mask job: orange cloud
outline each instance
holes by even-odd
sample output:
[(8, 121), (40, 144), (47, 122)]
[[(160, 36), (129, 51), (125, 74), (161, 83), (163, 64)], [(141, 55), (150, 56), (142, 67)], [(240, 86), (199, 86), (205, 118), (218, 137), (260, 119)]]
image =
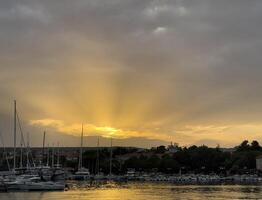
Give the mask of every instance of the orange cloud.
[[(85, 123), (84, 125), (83, 123), (84, 129), (84, 135), (87, 136), (99, 135), (100, 136), (106, 137), (121, 138), (121, 139), (133, 137), (143, 137), (153, 139), (158, 139), (168, 141), (170, 141), (170, 135), (161, 134), (157, 134), (153, 132), (146, 132), (131, 130), (125, 130), (111, 127), (107, 126), (98, 126), (91, 124), (89, 124)], [(61, 120), (49, 119), (43, 119), (39, 120), (30, 120), (29, 124), (34, 126), (38, 126), (48, 128), (61, 133), (78, 136), (81, 132), (81, 130), (82, 124), (78, 123), (76, 123), (68, 124)]]

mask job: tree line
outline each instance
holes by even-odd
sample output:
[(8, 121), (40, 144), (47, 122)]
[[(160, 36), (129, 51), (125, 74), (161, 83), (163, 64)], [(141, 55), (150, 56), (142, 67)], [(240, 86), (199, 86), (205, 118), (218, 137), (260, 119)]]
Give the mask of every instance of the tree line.
[[(118, 174), (126, 173), (127, 170), (131, 168), (137, 171), (150, 172), (177, 173), (201, 173), (208, 174), (212, 173), (221, 174), (234, 174), (251, 173), (255, 172), (256, 166), (256, 157), (262, 154), (262, 148), (257, 141), (253, 141), (250, 143), (246, 140), (245, 140), (231, 151), (227, 151), (219, 147), (213, 148), (204, 145), (200, 146), (181, 147), (177, 147), (176, 152), (172, 153), (165, 146), (161, 146), (147, 150), (142, 151), (134, 148), (117, 147), (113, 149), (112, 166), (113, 173)], [(92, 173), (97, 173), (97, 150), (91, 150), (85, 152), (83, 156), (83, 163), (85, 167), (89, 168)], [(109, 173), (109, 168), (110, 148), (102, 148), (99, 153), (99, 172)], [(77, 163), (64, 163), (67, 165), (73, 167), (77, 167)]]
[[(155, 150), (156, 154), (154, 154), (150, 157), (146, 157), (142, 155), (137, 157), (132, 157), (126, 161), (125, 165), (128, 169), (128, 167), (134, 168), (137, 170), (142, 170), (149, 171), (153, 169), (156, 169), (161, 172), (168, 173), (200, 173), (233, 174), (252, 173), (256, 171), (256, 157), (262, 154), (262, 148), (257, 141), (253, 141), (249, 144), (248, 140), (244, 140), (240, 145), (235, 147), (234, 150), (229, 152), (224, 150), (219, 147), (213, 148), (208, 147), (204, 145), (202, 146), (178, 147), (177, 152), (170, 154), (165, 154), (166, 150), (164, 146), (159, 147)], [(163, 156), (158, 156), (157, 152), (163, 153)]]

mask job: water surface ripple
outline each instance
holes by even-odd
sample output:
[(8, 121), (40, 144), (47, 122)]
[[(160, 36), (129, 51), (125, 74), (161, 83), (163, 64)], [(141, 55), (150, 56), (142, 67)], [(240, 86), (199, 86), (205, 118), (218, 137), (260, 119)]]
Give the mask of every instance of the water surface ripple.
[(18, 192), (0, 193), (0, 199), (3, 200), (175, 200), (187, 199), (192, 200), (213, 199), (217, 200), (232, 199), (262, 199), (262, 186), (241, 186), (237, 185), (213, 186), (177, 186), (170, 184), (148, 183), (135, 183), (117, 184), (111, 183), (109, 184), (97, 185), (90, 187), (89, 184), (82, 183), (80, 184), (71, 184), (71, 188), (69, 191), (61, 192)]

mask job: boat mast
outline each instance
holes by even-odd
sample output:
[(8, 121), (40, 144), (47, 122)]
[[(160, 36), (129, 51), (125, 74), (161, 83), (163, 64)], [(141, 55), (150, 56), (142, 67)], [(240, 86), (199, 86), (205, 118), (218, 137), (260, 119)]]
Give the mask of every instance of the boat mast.
[(26, 154), (27, 164), (26, 165), (28, 170), (30, 166), (28, 165), (30, 165), (29, 162), (29, 149), (30, 143), (29, 138), (29, 134), (27, 131), (27, 150)]
[(13, 166), (15, 172), (16, 164), (16, 117), (17, 113), (16, 108), (16, 100), (14, 100), (14, 148), (13, 157), (14, 155), (13, 162)]
[(21, 145), (20, 148), (20, 168), (23, 168), (23, 145), (22, 140), (21, 138), (20, 145)]
[(55, 151), (54, 153), (55, 149), (54, 144), (53, 142), (52, 153), (52, 162), (51, 160), (52, 163), (51, 165), (53, 169), (54, 166), (54, 155)]
[(57, 146), (58, 149), (57, 150), (57, 168), (59, 168), (60, 159), (60, 155), (59, 142), (57, 144), (58, 148)]
[(110, 177), (112, 174), (112, 138), (111, 136), (111, 141), (110, 154)]
[(81, 140), (80, 146), (81, 144), (80, 148), (79, 161), (78, 169), (81, 169), (82, 167), (82, 155), (83, 149), (82, 151), (83, 145), (83, 123), (82, 125)]
[(49, 148), (49, 144), (48, 142), (47, 149), (47, 163), (46, 165), (48, 168), (49, 164), (50, 155)]
[(42, 166), (44, 166), (44, 157), (45, 143), (46, 133), (44, 130), (43, 139), (42, 154)]

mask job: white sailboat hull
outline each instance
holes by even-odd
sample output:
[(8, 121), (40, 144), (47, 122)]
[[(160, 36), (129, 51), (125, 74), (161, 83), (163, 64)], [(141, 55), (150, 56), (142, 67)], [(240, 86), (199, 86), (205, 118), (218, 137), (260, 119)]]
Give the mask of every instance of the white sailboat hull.
[(11, 183), (7, 184), (7, 190), (13, 190), (30, 191), (50, 191), (63, 190), (65, 189), (65, 185), (64, 183), (46, 182), (32, 183), (34, 182), (27, 182), (21, 183), (23, 182), (18, 182), (16, 183)]

